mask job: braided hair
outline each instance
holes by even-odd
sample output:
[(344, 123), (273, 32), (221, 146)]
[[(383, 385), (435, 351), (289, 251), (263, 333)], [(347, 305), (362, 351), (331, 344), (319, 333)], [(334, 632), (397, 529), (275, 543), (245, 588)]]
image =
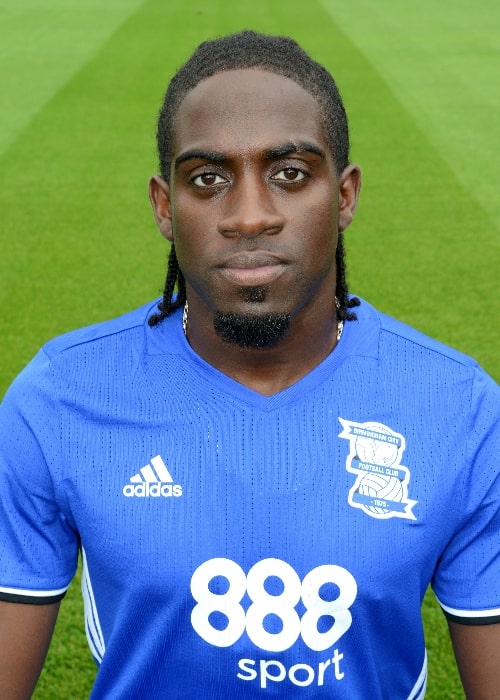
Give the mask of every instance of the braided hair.
[[(287, 37), (265, 35), (248, 30), (217, 39), (203, 42), (173, 77), (168, 87), (158, 118), (157, 137), (160, 171), (164, 180), (169, 183), (174, 140), (173, 125), (176, 113), (185, 96), (202, 80), (226, 70), (260, 68), (291, 79), (313, 96), (320, 104), (326, 137), (338, 175), (342, 173), (349, 163), (349, 138), (347, 118), (339, 91), (332, 77), (322, 65), (316, 62), (293, 40)], [(184, 305), (186, 298), (185, 280), (177, 260), (174, 243), (172, 243), (168, 260), (168, 269), (162, 299), (158, 306), (158, 312), (150, 317), (149, 325), (156, 325), (178, 308)], [(356, 297), (349, 298), (346, 277), (343, 234), (339, 233), (336, 255), (336, 281), (337, 314), (338, 320), (356, 320), (356, 314), (348, 310), (360, 304)], [(178, 294), (174, 295), (176, 285)]]

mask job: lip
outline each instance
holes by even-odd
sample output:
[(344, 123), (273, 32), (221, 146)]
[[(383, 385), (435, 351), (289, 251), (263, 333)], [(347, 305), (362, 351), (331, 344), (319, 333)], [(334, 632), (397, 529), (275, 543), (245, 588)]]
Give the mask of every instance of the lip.
[(257, 251), (253, 252), (245, 251), (234, 255), (224, 261), (219, 267), (223, 275), (232, 281), (242, 286), (250, 285), (259, 285), (268, 284), (281, 275), (286, 266), (285, 261), (273, 254), (263, 251)]

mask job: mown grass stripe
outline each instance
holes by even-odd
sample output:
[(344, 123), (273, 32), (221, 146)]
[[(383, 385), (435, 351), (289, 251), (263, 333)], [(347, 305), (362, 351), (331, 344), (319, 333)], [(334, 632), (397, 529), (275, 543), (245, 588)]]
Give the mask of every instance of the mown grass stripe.
[[(500, 227), (500, 200), (496, 194), (499, 171), (497, 154), (500, 143), (498, 112), (500, 105), (498, 78), (500, 74), (500, 44), (497, 39), (500, 23), (500, 4), (494, 0), (481, 0), (475, 3), (456, 2), (453, 6), (428, 0), (413, 4), (384, 0), (374, 3), (369, 0), (357, 0), (355, 13), (350, 6), (329, 0), (321, 0), (325, 7), (381, 75), (464, 187), (488, 214), (498, 231)], [(481, 178), (476, 176), (480, 164)]]
[(83, 64), (99, 51), (103, 44), (125, 18), (140, 5), (141, 0), (109, 0), (105, 3), (94, 0), (87, 0), (83, 3), (65, 0), (44, 0), (44, 2), (16, 3), (2, 2), (0, 9), (0, 154), (11, 144), (22, 130), (26, 128), (30, 121)]

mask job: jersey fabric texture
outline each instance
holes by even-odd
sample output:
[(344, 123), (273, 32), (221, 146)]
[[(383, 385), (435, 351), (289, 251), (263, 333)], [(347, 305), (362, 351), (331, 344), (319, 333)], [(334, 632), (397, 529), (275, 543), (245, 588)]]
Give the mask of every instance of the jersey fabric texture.
[(76, 570), (79, 547), (83, 557), (83, 588), (88, 642), (99, 669), (91, 698), (318, 698), (419, 699), (426, 693), (426, 657), (420, 609), (429, 582), (447, 615), (466, 624), (500, 621), (500, 564), (499, 388), (474, 362), (362, 303), (333, 352), (302, 380), (274, 396), (264, 397), (225, 376), (194, 353), (183, 334), (180, 310), (153, 329), (146, 324), (157, 303), (107, 323), (70, 333), (49, 342), (12, 385), (0, 408), (0, 595), (1, 599), (44, 603), (62, 597)]

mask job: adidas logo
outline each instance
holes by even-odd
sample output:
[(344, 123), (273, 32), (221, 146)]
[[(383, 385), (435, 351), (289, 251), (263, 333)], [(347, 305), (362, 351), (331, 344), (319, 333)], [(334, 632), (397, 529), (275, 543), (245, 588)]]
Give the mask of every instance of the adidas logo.
[(173, 479), (168, 470), (161, 456), (157, 455), (151, 459), (150, 463), (139, 470), (139, 472), (130, 478), (130, 483), (124, 486), (122, 492), (127, 497), (177, 497), (182, 496), (182, 486), (178, 484), (174, 484)]

